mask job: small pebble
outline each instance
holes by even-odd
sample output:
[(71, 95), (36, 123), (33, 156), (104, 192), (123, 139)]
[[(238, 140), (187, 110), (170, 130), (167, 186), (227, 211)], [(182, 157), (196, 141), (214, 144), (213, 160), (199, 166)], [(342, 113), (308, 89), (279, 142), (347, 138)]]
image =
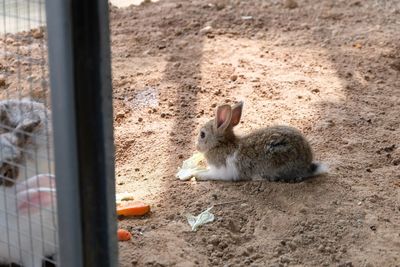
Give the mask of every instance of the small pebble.
[(116, 115), (116, 119), (121, 119), (125, 117), (125, 114), (122, 112), (118, 112)]
[(215, 246), (218, 246), (219, 242), (220, 244), (220, 239), (218, 235), (212, 235), (209, 240), (209, 243)]
[(0, 87), (2, 87), (6, 85), (6, 81), (4, 77), (2, 76), (0, 76)]
[(203, 28), (199, 31), (199, 33), (205, 35), (203, 34), (207, 34), (211, 32), (212, 31), (212, 27), (211, 26), (207, 26)]
[(294, 0), (286, 0), (284, 4), (284, 7), (289, 9), (293, 9), (298, 7), (298, 3)]
[(290, 263), (290, 259), (289, 258), (285, 256), (281, 256), (280, 259), (281, 263), (288, 263), (286, 264)]
[(32, 36), (36, 39), (38, 39), (43, 38), (44, 34), (43, 31), (39, 30), (41, 29), (37, 29), (32, 32)]
[(295, 243), (293, 242), (289, 242), (288, 244), (289, 248), (293, 251), (296, 250), (297, 247)]

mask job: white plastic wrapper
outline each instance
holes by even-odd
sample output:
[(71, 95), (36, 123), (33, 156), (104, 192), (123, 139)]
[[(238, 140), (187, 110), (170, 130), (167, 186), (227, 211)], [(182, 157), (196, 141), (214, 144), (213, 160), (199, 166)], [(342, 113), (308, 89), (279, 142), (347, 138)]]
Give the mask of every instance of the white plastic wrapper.
[(201, 164), (205, 162), (205, 159), (202, 153), (198, 152), (196, 152), (193, 156), (188, 159), (184, 161), (181, 168), (178, 168), (178, 172), (176, 175), (177, 178), (181, 180), (188, 180), (195, 176), (198, 173), (207, 170), (204, 163), (203, 165)]
[(211, 207), (209, 208), (198, 215), (196, 216), (189, 214), (186, 215), (188, 222), (191, 227), (192, 231), (196, 231), (198, 228), (199, 227), (207, 223), (212, 222), (214, 221), (215, 217), (210, 211), (213, 207)]

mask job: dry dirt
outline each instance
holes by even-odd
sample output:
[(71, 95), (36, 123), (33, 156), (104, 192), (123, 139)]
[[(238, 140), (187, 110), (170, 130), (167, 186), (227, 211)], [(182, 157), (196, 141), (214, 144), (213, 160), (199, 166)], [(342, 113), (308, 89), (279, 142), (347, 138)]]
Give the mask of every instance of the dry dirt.
[[(150, 216), (122, 220), (119, 225), (135, 234), (132, 242), (120, 243), (120, 266), (400, 266), (400, 106), (400, 3), (385, 1), (298, 1), (298, 8), (291, 8), (280, 1), (181, 1), (169, 0), (121, 9), (112, 8), (111, 16), (117, 181), (117, 192), (130, 191), (153, 206)], [(213, 116), (215, 104), (232, 103), (238, 100), (245, 100), (243, 122), (236, 130), (243, 133), (273, 124), (288, 124), (301, 129), (312, 143), (316, 158), (330, 165), (330, 174), (304, 183), (290, 184), (262, 182), (240, 182), (236, 183), (179, 181), (174, 176), (181, 161), (193, 154), (197, 130), (202, 123)], [(197, 214), (213, 205), (216, 221), (192, 233), (185, 219), (185, 213)]]
[[(400, 266), (400, 5), (397, 1), (309, 1), (248, 0), (244, 1), (163, 0), (121, 9), (112, 6), (110, 15), (112, 42), (117, 192), (133, 192), (137, 198), (151, 204), (152, 212), (148, 216), (121, 220), (119, 226), (132, 232), (133, 240), (120, 243), (120, 266), (392, 266)], [(275, 124), (292, 125), (302, 130), (312, 144), (317, 159), (330, 165), (330, 174), (301, 183), (291, 184), (265, 182), (181, 182), (174, 177), (179, 165), (193, 153), (198, 128), (214, 114), (215, 105), (245, 100), (243, 120), (236, 131), (242, 133)], [(41, 77), (47, 77), (47, 71), (40, 66), (45, 60), (41, 30), (1, 38), (5, 55), (1, 60), (0, 93), (2, 98), (23, 94), (43, 101), (46, 97)], [(185, 217), (187, 213), (197, 214), (214, 205), (215, 222), (205, 225), (196, 232), (191, 231)], [(24, 63), (24, 56), (34, 55), (32, 64)], [(21, 54), (18, 61), (14, 53)]]

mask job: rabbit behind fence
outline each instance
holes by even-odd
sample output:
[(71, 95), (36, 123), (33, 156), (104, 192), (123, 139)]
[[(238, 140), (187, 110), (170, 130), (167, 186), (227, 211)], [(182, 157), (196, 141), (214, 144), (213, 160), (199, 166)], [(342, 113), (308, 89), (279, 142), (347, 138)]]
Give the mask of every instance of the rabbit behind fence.
[(286, 126), (273, 126), (255, 131), (243, 137), (239, 137), (234, 134), (233, 129), (240, 121), (244, 102), (240, 102), (232, 107), (229, 105), (222, 105), (217, 108), (215, 118), (207, 122), (201, 129), (198, 136), (197, 149), (201, 152), (203, 152), (208, 164), (209, 169), (197, 174), (196, 178), (200, 180), (223, 180), (227, 181), (250, 180), (256, 180), (263, 179), (271, 181), (296, 182), (300, 182), (310, 177), (326, 172), (327, 170), (325, 165), (313, 161), (313, 153), (310, 145), (303, 135), (297, 129)]
[(27, 177), (31, 177), (39, 173), (47, 173), (53, 170), (53, 143), (51, 129), (51, 114), (44, 104), (32, 101), (27, 99), (21, 100), (6, 100), (0, 101), (0, 182), (6, 185), (12, 185), (15, 180), (20, 180)]
[(16, 263), (20, 264), (24, 267), (41, 267), (42, 263), (46, 256), (53, 256), (57, 251), (57, 218), (56, 214), (55, 183), (54, 175), (38, 175), (28, 179), (22, 183), (16, 184), (10, 187), (0, 187), (0, 264), (7, 264)]

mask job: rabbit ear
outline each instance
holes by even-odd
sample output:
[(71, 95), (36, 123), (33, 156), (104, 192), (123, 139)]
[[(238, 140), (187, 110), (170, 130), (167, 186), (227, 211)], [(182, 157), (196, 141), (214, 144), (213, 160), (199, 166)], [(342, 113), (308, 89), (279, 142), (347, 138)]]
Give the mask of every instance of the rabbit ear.
[(25, 132), (32, 133), (40, 123), (41, 121), (39, 117), (35, 117), (37, 118), (26, 118), (24, 119), (17, 125), (16, 130), (21, 132)]
[(242, 113), (243, 105), (243, 101), (240, 101), (232, 107), (232, 113), (231, 117), (230, 126), (233, 127), (237, 125), (240, 121)]
[(0, 122), (2, 125), (9, 126), (11, 125), (9, 115), (8, 117), (8, 113), (6, 109), (2, 107), (0, 107)]
[(231, 118), (231, 109), (230, 105), (222, 105), (217, 108), (215, 120), (215, 125), (218, 130), (219, 131), (223, 131), (229, 126)]
[(23, 182), (18, 183), (16, 187), (17, 194), (18, 193), (26, 190), (38, 188), (55, 188), (55, 179), (54, 175), (48, 174), (41, 174), (32, 177)]
[(17, 126), (14, 132), (18, 140), (17, 142), (19, 146), (25, 143), (29, 137), (26, 133), (33, 133), (33, 132), (40, 123), (41, 121), (39, 117), (35, 118), (26, 118), (21, 121)]
[(17, 193), (17, 206), (19, 214), (31, 214), (36, 212), (43, 208), (50, 207), (53, 203), (55, 190), (50, 188), (30, 188), (32, 189), (25, 190)]

